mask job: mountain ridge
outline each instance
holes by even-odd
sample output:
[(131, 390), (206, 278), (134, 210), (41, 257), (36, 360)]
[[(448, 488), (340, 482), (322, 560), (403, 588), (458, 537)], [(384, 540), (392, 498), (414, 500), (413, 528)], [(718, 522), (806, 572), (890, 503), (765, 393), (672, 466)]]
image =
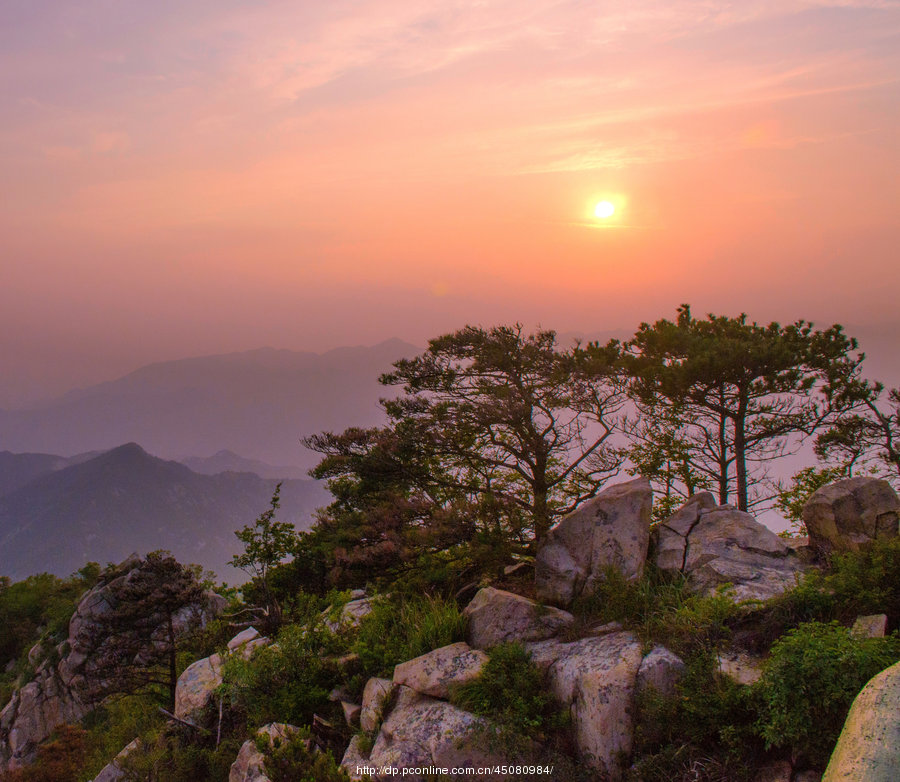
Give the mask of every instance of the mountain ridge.
[[(179, 462), (156, 458), (136, 443), (127, 443), (87, 460), (43, 474), (0, 498), (0, 574), (18, 579), (40, 571), (66, 576), (88, 561), (118, 562), (135, 550), (145, 552), (162, 548), (172, 551), (180, 560), (194, 562), (234, 580), (241, 575), (226, 564), (242, 548), (233, 531), (251, 523), (269, 504), (276, 482), (248, 472), (230, 472), (201, 476)], [(311, 526), (313, 509), (329, 501), (324, 485), (309, 479), (283, 481), (279, 519), (293, 521), (299, 530)]]

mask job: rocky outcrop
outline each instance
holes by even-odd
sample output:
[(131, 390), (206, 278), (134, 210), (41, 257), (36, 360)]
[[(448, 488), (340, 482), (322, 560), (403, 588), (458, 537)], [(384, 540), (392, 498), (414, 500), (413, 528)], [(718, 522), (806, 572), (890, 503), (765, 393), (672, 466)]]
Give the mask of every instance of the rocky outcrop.
[(704, 492), (693, 497), (673, 515), (654, 530), (655, 560), (658, 567), (664, 571), (685, 573), (692, 589), (709, 595), (725, 584), (732, 585), (729, 594), (735, 600), (767, 600), (795, 586), (799, 575), (806, 567), (801, 557), (778, 536), (751, 516), (730, 506), (712, 506), (712, 495)]
[(472, 681), (477, 678), (488, 659), (488, 655), (477, 649), (473, 649), (463, 642), (458, 642), (432, 651), (396, 666), (394, 671), (393, 682), (398, 685), (404, 685), (422, 694), (445, 699), (449, 699), (452, 688)]
[(270, 782), (270, 778), (265, 774), (265, 755), (259, 748), (257, 741), (260, 737), (265, 738), (270, 747), (289, 740), (298, 732), (298, 727), (281, 723), (271, 723), (258, 730), (255, 738), (244, 742), (235, 761), (230, 768), (229, 777), (229, 782)]
[(632, 744), (634, 699), (638, 675), (643, 659), (641, 644), (630, 632), (620, 632), (598, 637), (585, 638), (570, 644), (551, 640), (526, 645), (535, 664), (547, 671), (552, 692), (558, 701), (570, 710), (577, 751), (584, 761), (611, 782), (621, 780), (623, 772), (621, 761), (630, 753)]
[(45, 664), (37, 673), (35, 679), (16, 691), (0, 715), (0, 771), (4, 768), (15, 769), (29, 762), (38, 744), (49, 736), (59, 725), (77, 722), (90, 711), (90, 706), (82, 702), (77, 693), (68, 688), (54, 667)]
[(648, 548), (652, 494), (649, 481), (642, 478), (608, 488), (559, 521), (549, 532), (536, 557), (535, 580), (538, 599), (561, 606), (568, 606), (574, 598), (593, 591), (602, 579), (607, 568), (616, 568), (630, 581), (642, 576)]
[(900, 778), (900, 662), (874, 677), (863, 689), (853, 703), (823, 778), (822, 782), (894, 782)]
[(818, 489), (809, 499), (802, 511), (802, 519), (807, 528), (811, 546), (822, 555), (856, 550), (872, 540), (897, 536), (900, 517), (900, 499), (887, 481), (865, 477), (861, 477), (838, 481)]
[[(0, 714), (0, 770), (18, 767), (30, 761), (38, 744), (48, 738), (58, 726), (82, 719), (94, 707), (87, 695), (87, 686), (92, 654), (102, 633), (101, 617), (117, 605), (117, 596), (143, 562), (137, 555), (132, 555), (117, 567), (107, 572), (99, 583), (82, 597), (69, 623), (67, 639), (52, 651), (36, 645), (31, 657), (38, 666), (34, 679), (16, 691)], [(212, 593), (206, 593), (200, 602), (186, 605), (172, 617), (176, 635), (180, 635), (197, 626), (202, 626), (225, 607), (226, 600)], [(50, 660), (54, 657), (59, 659), (54, 665)]]
[(480, 590), (462, 612), (468, 621), (468, 642), (475, 649), (487, 649), (498, 644), (513, 641), (533, 641), (551, 638), (574, 622), (573, 615), (559, 609), (543, 606), (525, 597), (491, 587), (487, 587)]
[[(430, 777), (429, 767), (483, 767), (510, 763), (502, 747), (491, 747), (484, 732), (490, 728), (484, 720), (444, 701), (422, 695), (407, 687), (401, 686), (390, 714), (384, 720), (368, 759), (368, 765), (376, 768), (388, 766), (407, 771), (402, 778), (422, 782)], [(355, 753), (347, 754), (342, 764), (348, 772), (354, 772), (359, 761), (358, 745)], [(491, 779), (507, 779), (501, 775), (492, 775)], [(465, 779), (480, 779), (469, 774)], [(420, 769), (422, 773), (412, 773), (414, 769)]]

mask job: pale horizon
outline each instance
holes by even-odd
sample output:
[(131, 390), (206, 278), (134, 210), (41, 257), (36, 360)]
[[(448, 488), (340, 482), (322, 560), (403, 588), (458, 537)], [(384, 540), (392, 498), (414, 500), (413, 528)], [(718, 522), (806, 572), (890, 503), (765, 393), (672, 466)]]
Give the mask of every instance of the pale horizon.
[[(151, 362), (270, 346), (316, 351), (396, 337), (417, 344), (465, 325), (520, 322), (564, 332), (631, 331), (641, 322), (674, 316), (677, 305), (765, 322), (802, 319), (893, 331), (900, 278), (900, 145), (900, 4), (891, 0), (806, 0), (730, 2), (512, 2), (402, 3), (390, 0), (332, 4), (196, 0), (181, 4), (54, 0), (40, 4), (13, 2), (0, 7), (0, 173), (7, 193), (0, 211), (0, 363), (0, 408), (116, 377)], [(609, 217), (595, 217), (601, 200), (616, 209)]]

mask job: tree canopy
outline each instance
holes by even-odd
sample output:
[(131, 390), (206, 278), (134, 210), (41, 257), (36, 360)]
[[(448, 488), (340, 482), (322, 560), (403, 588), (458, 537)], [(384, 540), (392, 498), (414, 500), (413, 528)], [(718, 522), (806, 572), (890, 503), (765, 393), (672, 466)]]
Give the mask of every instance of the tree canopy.
[[(785, 326), (773, 322), (765, 326), (747, 320), (746, 314), (735, 318), (712, 315), (695, 320), (688, 305), (680, 306), (676, 321), (663, 320), (641, 325), (625, 352), (625, 369), (630, 378), (629, 390), (643, 417), (652, 421), (664, 415), (675, 422), (686, 461), (705, 484), (714, 486), (723, 505), (733, 498), (740, 509), (747, 510), (755, 500), (753, 488), (765, 474), (764, 465), (819, 429), (836, 411), (840, 396), (837, 389), (853, 375), (863, 355), (852, 355), (858, 346), (837, 324), (821, 332), (804, 320)], [(752, 465), (763, 466), (762, 474), (752, 471)]]

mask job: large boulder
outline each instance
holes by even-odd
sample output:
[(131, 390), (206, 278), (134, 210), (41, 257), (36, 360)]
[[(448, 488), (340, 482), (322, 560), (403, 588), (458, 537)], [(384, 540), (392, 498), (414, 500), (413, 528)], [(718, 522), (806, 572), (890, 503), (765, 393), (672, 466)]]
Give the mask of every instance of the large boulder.
[(214, 654), (208, 657), (197, 661), (188, 666), (178, 679), (176, 687), (174, 713), (177, 718), (190, 722), (198, 722), (207, 706), (211, 703), (215, 690), (222, 684), (224, 661), (221, 655)]
[(628, 756), (632, 748), (634, 699), (638, 676), (644, 657), (640, 641), (629, 632), (620, 632), (598, 637), (589, 637), (568, 644), (552, 640), (525, 645), (532, 654), (532, 660), (547, 672), (552, 692), (558, 701), (570, 710), (577, 751), (583, 760), (610, 782), (623, 779), (622, 759)]
[(642, 575), (648, 549), (652, 495), (649, 481), (642, 478), (625, 483), (614, 485), (583, 504), (556, 524), (548, 533), (536, 557), (535, 576), (537, 595), (540, 600), (567, 607), (577, 596), (591, 593), (602, 579), (607, 568), (616, 568), (629, 580), (639, 579)]
[(491, 587), (485, 587), (478, 592), (462, 613), (468, 619), (468, 642), (475, 649), (486, 649), (501, 643), (516, 641), (536, 641), (552, 637), (573, 623), (575, 618), (567, 612), (554, 608), (543, 606), (525, 597)]
[(838, 552), (855, 551), (873, 540), (897, 536), (900, 517), (900, 499), (887, 481), (865, 477), (860, 477), (838, 481), (818, 489), (809, 499), (802, 511), (802, 518), (807, 528), (811, 546), (822, 555)]
[(258, 747), (258, 738), (264, 738), (270, 748), (280, 742), (288, 741), (299, 730), (296, 726), (280, 723), (270, 723), (257, 731), (256, 738), (246, 741), (241, 747), (238, 755), (230, 769), (228, 782), (270, 782), (270, 778), (265, 773), (265, 755)]
[(900, 662), (872, 678), (856, 698), (853, 703), (823, 778), (821, 782), (896, 782), (900, 777)]
[(654, 530), (655, 561), (660, 570), (683, 573), (694, 591), (710, 594), (726, 584), (732, 585), (729, 594), (735, 600), (767, 600), (795, 586), (799, 575), (807, 566), (799, 555), (779, 537), (749, 514), (727, 505), (711, 506), (712, 496), (706, 492), (692, 498), (674, 514)]
[[(213, 699), (214, 693), (222, 682), (225, 659), (222, 655), (214, 654), (196, 661), (186, 668), (177, 680), (175, 696), (175, 716), (189, 722), (197, 722), (201, 720), (204, 712)], [(265, 647), (271, 643), (269, 638), (260, 636), (257, 630), (251, 627), (236, 635), (228, 642), (226, 656), (239, 655), (245, 659), (250, 659), (256, 650)]]
[(407, 686), (422, 694), (444, 699), (449, 699), (452, 688), (472, 681), (477, 678), (488, 659), (487, 654), (480, 650), (471, 648), (465, 642), (459, 642), (432, 651), (396, 666), (394, 670), (393, 680), (395, 684)]
[[(488, 725), (483, 719), (446, 702), (422, 695), (409, 688), (401, 686), (393, 708), (382, 724), (368, 760), (368, 766), (376, 768), (390, 767), (394, 773), (378, 778), (390, 779), (394, 775), (418, 782), (431, 778), (429, 767), (489, 767), (511, 762), (501, 747), (491, 746), (487, 733)], [(354, 771), (360, 759), (358, 753), (348, 761), (347, 771)], [(505, 779), (509, 777), (497, 774), (484, 779)], [(480, 779), (481, 777), (469, 775), (465, 779)]]

